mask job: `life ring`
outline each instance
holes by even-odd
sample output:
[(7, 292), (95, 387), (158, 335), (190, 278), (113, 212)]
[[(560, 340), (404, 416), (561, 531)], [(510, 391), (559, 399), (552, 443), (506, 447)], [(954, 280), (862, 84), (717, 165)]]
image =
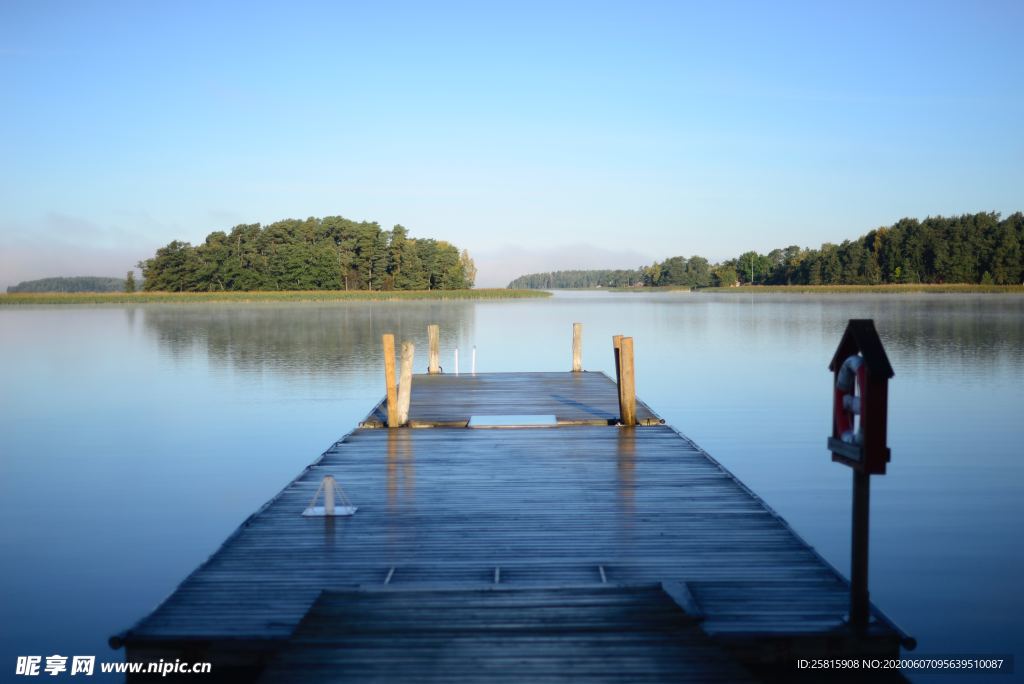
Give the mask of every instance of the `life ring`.
[(855, 354), (846, 358), (837, 375), (834, 393), (834, 417), (836, 434), (843, 443), (860, 445), (863, 441), (863, 422), (855, 420), (855, 416), (862, 415), (862, 399), (866, 382), (866, 368), (863, 357)]

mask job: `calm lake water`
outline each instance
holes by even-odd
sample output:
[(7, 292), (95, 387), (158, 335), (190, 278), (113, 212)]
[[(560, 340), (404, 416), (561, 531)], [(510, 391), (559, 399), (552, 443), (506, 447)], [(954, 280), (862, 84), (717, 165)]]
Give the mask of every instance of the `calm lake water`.
[(251, 513), (363, 417), (383, 394), (379, 335), (391, 331), (418, 344), (417, 372), (425, 370), (426, 324), (441, 324), (443, 363), (449, 369), (457, 345), (466, 371), (470, 347), (477, 346), (478, 371), (569, 370), (571, 322), (585, 323), (584, 367), (611, 372), (610, 336), (622, 332), (635, 337), (638, 394), (667, 421), (695, 440), (757, 492), (833, 564), (849, 572), (850, 470), (832, 463), (823, 445), (830, 427), (831, 374), (825, 369), (849, 317), (874, 317), (897, 375), (890, 384), (890, 474), (872, 480), (871, 598), (920, 643), (916, 653), (1024, 653), (1024, 546), (1020, 527), (1024, 521), (1024, 296), (872, 295), (871, 296), (561, 293), (548, 300), (433, 303), (158, 305), (126, 307), (0, 308), (0, 672), (12, 679), (15, 655), (98, 655), (98, 660), (123, 658), (106, 645), (106, 637), (131, 625), (161, 601)]

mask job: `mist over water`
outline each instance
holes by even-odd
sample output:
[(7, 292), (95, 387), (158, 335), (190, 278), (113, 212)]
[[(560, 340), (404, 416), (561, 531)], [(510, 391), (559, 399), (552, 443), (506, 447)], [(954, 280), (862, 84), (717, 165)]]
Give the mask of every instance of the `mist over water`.
[(831, 375), (826, 368), (848, 318), (874, 317), (896, 373), (890, 384), (890, 469), (872, 484), (871, 590), (873, 600), (919, 641), (918, 653), (1024, 653), (1023, 547), (1018, 529), (1024, 517), (1024, 475), (1020, 431), (1024, 373), (1024, 297), (996, 295), (780, 295), (560, 293), (548, 300), (6, 308), (0, 309), (0, 599), (0, 668), (12, 667), (15, 655), (98, 655), (98, 660), (122, 658), (105, 641), (150, 611), (248, 516), (368, 413), (384, 393), (379, 335), (388, 331), (417, 343), (416, 372), (425, 371), (426, 325), (441, 324), (443, 367), (451, 373), (456, 346), (464, 373), (475, 345), (478, 371), (569, 370), (572, 321), (584, 323), (584, 368), (612, 373), (611, 335), (624, 332), (635, 339), (638, 395), (741, 478), (845, 575), (849, 566), (850, 470), (831, 462), (824, 445), (830, 427)]

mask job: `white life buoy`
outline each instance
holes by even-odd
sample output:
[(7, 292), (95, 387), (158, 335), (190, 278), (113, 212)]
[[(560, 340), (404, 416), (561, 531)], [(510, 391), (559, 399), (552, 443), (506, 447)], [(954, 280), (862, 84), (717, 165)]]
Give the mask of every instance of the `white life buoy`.
[(859, 445), (863, 443), (863, 422), (856, 417), (862, 415), (862, 399), (866, 381), (866, 368), (863, 357), (855, 354), (845, 359), (837, 375), (834, 397), (834, 417), (837, 435), (843, 443)]

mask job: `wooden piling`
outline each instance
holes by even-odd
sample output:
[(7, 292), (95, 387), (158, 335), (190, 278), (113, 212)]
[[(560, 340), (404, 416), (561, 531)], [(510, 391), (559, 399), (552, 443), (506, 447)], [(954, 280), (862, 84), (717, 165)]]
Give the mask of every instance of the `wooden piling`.
[(619, 410), (618, 415), (621, 419), (623, 409), (622, 402), (621, 377), (620, 354), (622, 335), (614, 335), (612, 339), (613, 345), (614, 364), (616, 387), (618, 398), (618, 402)]
[(386, 389), (387, 419), (388, 427), (399, 427), (398, 410), (398, 405), (396, 393), (395, 370), (395, 359), (394, 334), (384, 334), (382, 338), (384, 361)]
[(439, 327), (437, 324), (428, 325), (428, 374), (436, 374), (440, 373), (439, 348)]
[(620, 384), (621, 418), (623, 425), (632, 426), (636, 424), (636, 399), (633, 354), (633, 339), (629, 337), (622, 337), (620, 344), (619, 354), (620, 362)]
[(573, 325), (572, 356), (572, 372), (582, 372), (582, 323), (576, 322)]
[(414, 345), (412, 341), (404, 341), (402, 345), (398, 392), (398, 424), (402, 426), (407, 425), (411, 400), (411, 388), (413, 371)]

